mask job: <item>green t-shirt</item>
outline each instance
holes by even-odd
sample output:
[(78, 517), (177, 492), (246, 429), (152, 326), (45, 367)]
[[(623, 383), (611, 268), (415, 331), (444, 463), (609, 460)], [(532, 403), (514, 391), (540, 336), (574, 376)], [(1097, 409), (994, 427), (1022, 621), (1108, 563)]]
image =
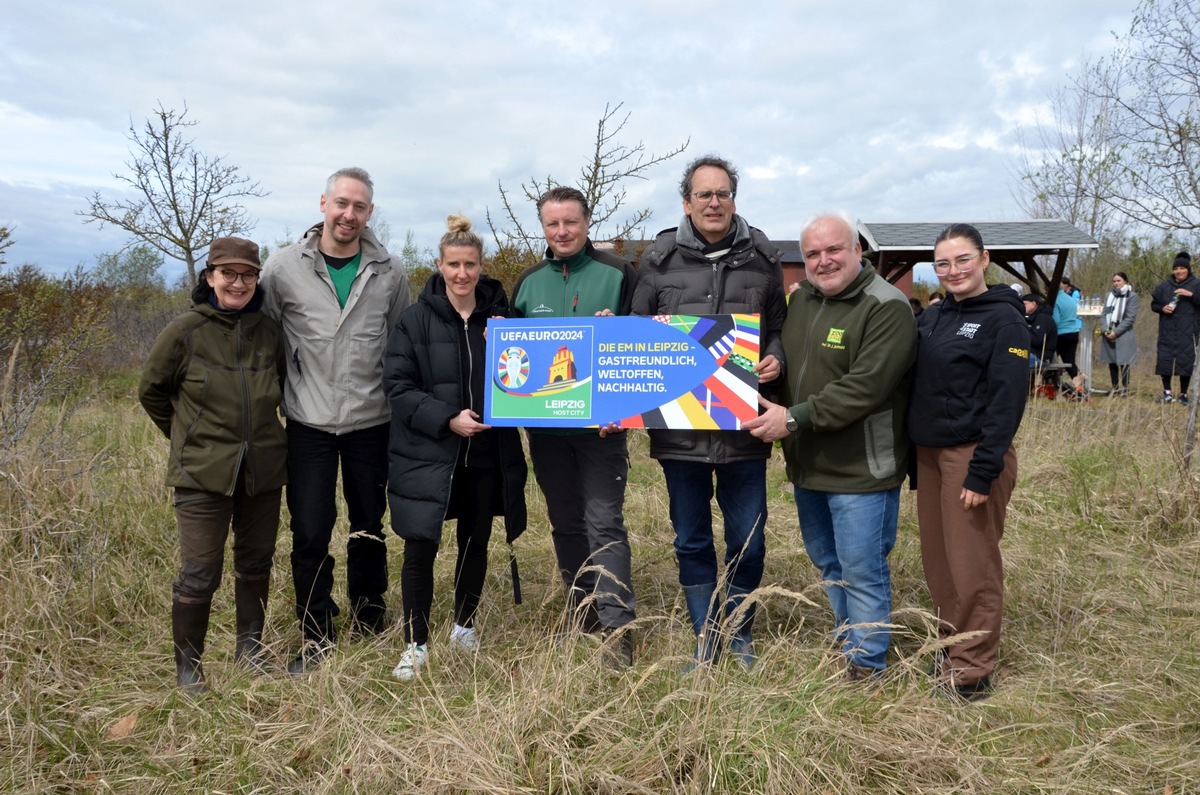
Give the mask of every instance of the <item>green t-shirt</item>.
[(333, 283), (339, 306), (344, 309), (353, 282), (357, 275), (362, 253), (361, 250), (350, 258), (335, 257), (322, 253), (330, 277)]

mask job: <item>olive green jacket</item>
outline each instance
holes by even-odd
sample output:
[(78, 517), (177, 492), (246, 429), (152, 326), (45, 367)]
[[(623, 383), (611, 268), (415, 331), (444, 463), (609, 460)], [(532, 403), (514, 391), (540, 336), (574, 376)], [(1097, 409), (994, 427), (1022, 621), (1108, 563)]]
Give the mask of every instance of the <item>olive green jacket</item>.
[(282, 487), (286, 482), (286, 435), (278, 413), (286, 371), (286, 350), (278, 323), (260, 311), (222, 312), (207, 304), (198, 304), (172, 321), (158, 336), (149, 355), (139, 386), (139, 400), (151, 419), (171, 441), (166, 484), (230, 495), (235, 491), (240, 468), (244, 467), (245, 492), (252, 496)]

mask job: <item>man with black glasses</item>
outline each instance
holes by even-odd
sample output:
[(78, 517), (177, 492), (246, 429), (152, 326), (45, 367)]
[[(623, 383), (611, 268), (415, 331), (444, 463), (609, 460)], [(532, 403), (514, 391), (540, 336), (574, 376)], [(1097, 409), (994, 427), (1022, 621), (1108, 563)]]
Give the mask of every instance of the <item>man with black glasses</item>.
[[(660, 462), (667, 484), (680, 580), (696, 639), (695, 664), (714, 662), (723, 646), (720, 633), (723, 622), (732, 652), (747, 669), (757, 661), (752, 642), (753, 604), (741, 606), (761, 581), (765, 556), (766, 466), (772, 447), (745, 431), (651, 430), (651, 456)], [(780, 334), (786, 313), (779, 252), (761, 232), (736, 213), (737, 170), (725, 159), (706, 155), (687, 165), (680, 187), (684, 215), (678, 227), (661, 232), (641, 260), (631, 313), (641, 315), (674, 314), (705, 315), (735, 313), (760, 314), (762, 356), (755, 370), (763, 386), (776, 384), (784, 372), (784, 357)], [(724, 517), (725, 571), (722, 577), (718, 569), (713, 534), (711, 506), (716, 478), (715, 495)]]

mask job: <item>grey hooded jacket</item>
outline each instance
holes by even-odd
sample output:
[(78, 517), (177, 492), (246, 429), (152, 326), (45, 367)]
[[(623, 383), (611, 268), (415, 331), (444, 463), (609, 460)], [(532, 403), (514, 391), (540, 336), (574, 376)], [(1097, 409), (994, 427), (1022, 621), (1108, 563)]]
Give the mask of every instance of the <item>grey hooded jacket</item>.
[(273, 253), (262, 270), (261, 285), (264, 295), (264, 310), (282, 325), (287, 346), (288, 370), (283, 399), (284, 416), (324, 432), (342, 434), (387, 423), (390, 413), (382, 382), (382, 363), (388, 335), (411, 300), (405, 267), (395, 261), (367, 227), (361, 235), (362, 256), (356, 277), (344, 308), (339, 306), (335, 290), (318, 247), (323, 224), (315, 224), (299, 242)]

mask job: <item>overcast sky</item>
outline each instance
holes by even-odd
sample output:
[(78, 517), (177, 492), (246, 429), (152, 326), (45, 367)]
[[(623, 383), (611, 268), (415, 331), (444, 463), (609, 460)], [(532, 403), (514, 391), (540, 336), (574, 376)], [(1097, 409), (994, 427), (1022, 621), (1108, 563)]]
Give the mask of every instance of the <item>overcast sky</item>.
[(271, 194), (245, 202), (261, 244), (294, 237), (319, 219), (319, 197), (329, 172), (359, 164), (375, 177), (377, 205), (399, 241), (411, 227), (421, 247), (434, 246), (449, 212), (463, 212), (484, 228), (485, 209), (498, 210), (497, 183), (516, 189), (532, 176), (572, 183), (588, 153), (606, 103), (624, 102), (631, 116), (620, 140), (658, 153), (691, 138), (686, 153), (627, 186), (629, 206), (654, 210), (646, 234), (677, 224), (682, 212), (676, 184), (687, 159), (712, 152), (730, 159), (742, 172), (737, 211), (774, 239), (795, 238), (805, 217), (824, 209), (845, 209), (867, 221), (1007, 220), (1023, 217), (1011, 193), (1016, 145), (1083, 57), (1104, 54), (1128, 27), (1135, 0), (1006, 0), (1002, 2), (756, 2), (425, 2), (362, 0), (353, 3), (112, 0), (103, 3), (43, 0), (6, 7), (0, 33), (0, 224), (14, 229), (8, 264), (34, 263), (52, 272), (95, 263), (97, 254), (118, 250), (129, 238), (119, 230), (83, 224), (78, 214), (94, 190), (115, 197), (123, 186), (111, 176), (130, 158), (126, 134), (158, 105), (188, 110), (197, 146), (236, 165)]

